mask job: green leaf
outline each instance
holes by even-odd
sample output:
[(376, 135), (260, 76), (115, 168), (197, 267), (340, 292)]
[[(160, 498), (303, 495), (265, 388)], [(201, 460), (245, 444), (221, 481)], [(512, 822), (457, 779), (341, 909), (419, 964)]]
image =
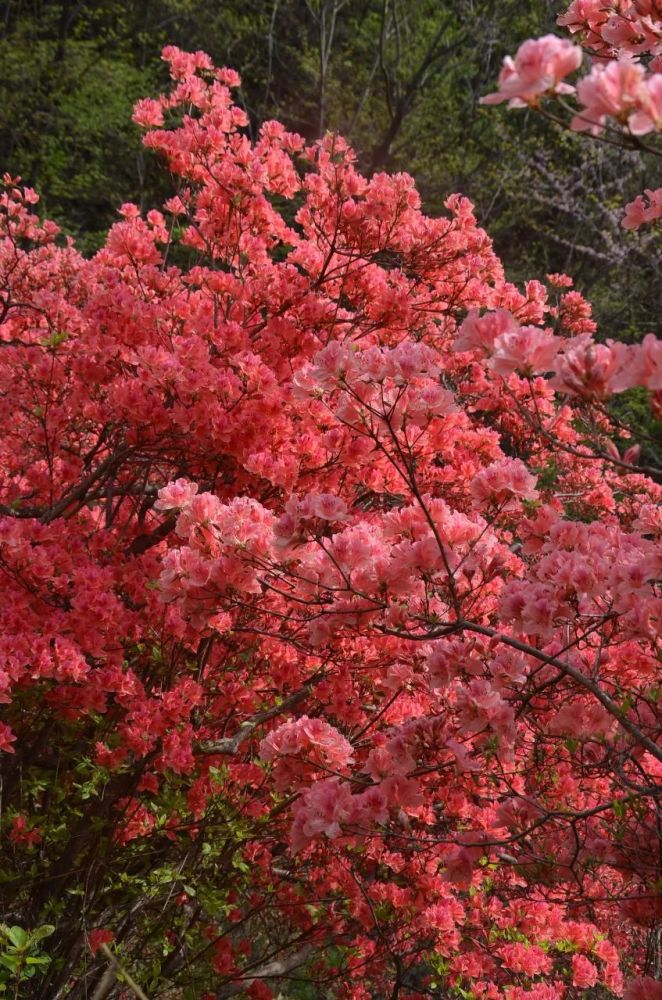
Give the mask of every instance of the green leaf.
[(625, 802), (617, 800), (612, 801), (612, 809), (615, 815), (618, 819), (622, 819), (625, 817), (627, 810), (627, 806)]
[(47, 937), (51, 936), (55, 930), (55, 925), (45, 924), (33, 930), (30, 935), (32, 941), (35, 942), (42, 940)]
[(19, 926), (13, 926), (7, 930), (7, 935), (11, 941), (17, 948), (22, 949), (25, 947), (28, 941), (28, 935), (26, 931)]

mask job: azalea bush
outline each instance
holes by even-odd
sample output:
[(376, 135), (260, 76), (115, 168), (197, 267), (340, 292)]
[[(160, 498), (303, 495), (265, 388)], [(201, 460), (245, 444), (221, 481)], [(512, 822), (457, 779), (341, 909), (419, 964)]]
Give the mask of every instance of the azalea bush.
[[(359, 175), (351, 149), (334, 134), (311, 144), (269, 121), (252, 144), (232, 92), (240, 79), (203, 55), (167, 48), (173, 88), (159, 99), (140, 100), (133, 116), (174, 181), (163, 211), (124, 205), (100, 252), (87, 260), (35, 214), (36, 193), (6, 176), (1, 205), (0, 296), (2, 660), (3, 833), (6, 843), (0, 883), (8, 949), (0, 985), (17, 997), (321, 997), (575, 998), (584, 995), (658, 997), (662, 897), (658, 801), (662, 789), (660, 484), (607, 404), (615, 394), (637, 391), (658, 414), (662, 405), (662, 348), (652, 335), (635, 346), (598, 342), (589, 304), (562, 273), (513, 286), (466, 199), (451, 195), (442, 218), (426, 218), (409, 175)], [(579, 63), (564, 45), (562, 63), (537, 99)]]

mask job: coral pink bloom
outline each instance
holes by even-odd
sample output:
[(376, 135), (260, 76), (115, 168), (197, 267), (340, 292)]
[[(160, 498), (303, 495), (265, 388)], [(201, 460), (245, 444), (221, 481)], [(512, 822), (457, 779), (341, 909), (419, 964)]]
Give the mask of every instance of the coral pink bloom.
[(0, 723), (0, 752), (14, 753), (15, 751), (12, 745), (17, 739), (16, 735), (12, 731), (10, 727), (4, 723)]
[(135, 105), (133, 111), (133, 121), (143, 127), (155, 127), (162, 126), (164, 122), (162, 105), (158, 100), (148, 99), (141, 99)]
[(515, 331), (503, 334), (495, 339), (493, 354), (487, 365), (500, 375), (507, 376), (516, 370), (528, 374), (543, 373), (551, 370), (562, 341), (551, 334), (534, 326), (523, 326)]
[(595, 31), (606, 22), (608, 15), (605, 9), (604, 0), (573, 0), (568, 9), (557, 17), (557, 24), (567, 27), (570, 32), (574, 33), (588, 29)]
[(584, 956), (580, 954), (572, 957), (572, 973), (574, 986), (581, 989), (588, 988), (595, 985), (598, 979), (598, 972), (596, 966)]
[(206, 53), (199, 51), (193, 53), (184, 51), (173, 45), (162, 48), (162, 59), (170, 65), (171, 76), (176, 80), (190, 79), (199, 69), (213, 70), (213, 65), (211, 59)]
[(500, 951), (503, 962), (509, 968), (516, 972), (531, 976), (550, 973), (552, 967), (551, 959), (539, 946), (526, 945), (520, 942), (503, 945)]
[(520, 107), (535, 102), (539, 96), (548, 93), (570, 93), (575, 89), (561, 82), (567, 75), (580, 67), (582, 59), (582, 50), (566, 39), (562, 39), (550, 34), (535, 40), (530, 38), (520, 46), (514, 59), (506, 57), (499, 78), (499, 91), (482, 97), (481, 104), (497, 104), (507, 100), (510, 107)]
[(642, 107), (645, 95), (644, 79), (645, 73), (643, 67), (627, 59), (623, 59), (606, 64), (595, 64), (589, 75), (578, 83), (577, 93), (578, 99), (584, 106), (580, 113), (572, 119), (571, 126), (575, 131), (587, 131), (594, 135), (600, 134), (604, 130), (607, 117), (612, 117), (625, 124), (632, 113)]
[(626, 204), (625, 209), (625, 213), (621, 222), (622, 227), (629, 230), (637, 229), (647, 221), (647, 213), (648, 207), (644, 199), (643, 195), (639, 195), (632, 201)]

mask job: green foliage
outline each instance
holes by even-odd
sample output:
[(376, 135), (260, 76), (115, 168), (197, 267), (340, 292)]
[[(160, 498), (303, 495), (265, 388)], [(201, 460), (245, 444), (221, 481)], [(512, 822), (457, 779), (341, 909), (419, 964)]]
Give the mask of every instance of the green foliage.
[[(662, 420), (655, 418), (650, 412), (650, 395), (644, 387), (635, 387), (609, 399), (609, 411), (619, 422), (630, 430), (633, 436), (633, 440), (641, 444), (640, 464), (659, 468), (662, 464)], [(627, 447), (633, 441), (623, 435), (622, 446)]]
[(82, 249), (92, 250), (99, 244), (102, 229), (111, 221), (119, 204), (129, 199), (140, 200), (145, 177), (145, 159), (140, 142), (139, 130), (131, 123), (131, 107), (141, 94), (154, 88), (154, 78), (117, 55), (104, 53), (97, 41), (73, 39), (63, 52), (57, 38), (35, 38), (33, 20), (23, 19), (15, 26), (15, 30), (0, 40), (0, 146), (3, 151), (3, 169), (22, 177), (41, 191), (44, 213), (56, 219), (66, 232), (77, 235)]
[(21, 987), (34, 977), (40, 975), (51, 960), (49, 956), (42, 953), (41, 949), (43, 940), (51, 935), (55, 929), (54, 925), (46, 924), (27, 931), (19, 926), (10, 926), (0, 923), (0, 994), (10, 994), (17, 998), (22, 995)]

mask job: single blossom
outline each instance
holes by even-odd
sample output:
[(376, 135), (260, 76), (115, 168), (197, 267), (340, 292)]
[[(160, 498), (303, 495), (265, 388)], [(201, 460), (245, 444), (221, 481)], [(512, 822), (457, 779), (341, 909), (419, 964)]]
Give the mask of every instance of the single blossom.
[(662, 131), (662, 73), (658, 72), (650, 75), (645, 79), (639, 100), (639, 109), (629, 118), (629, 129), (635, 135), (643, 135), (653, 131)]
[(529, 39), (520, 46), (514, 58), (506, 57), (499, 78), (499, 90), (482, 98), (480, 103), (497, 104), (507, 100), (510, 107), (519, 107), (536, 103), (540, 96), (547, 94), (567, 94), (573, 92), (574, 87), (562, 82), (564, 78), (580, 67), (582, 59), (582, 49), (569, 41), (550, 34), (535, 40)]
[(483, 469), (475, 476), (471, 485), (471, 494), (476, 505), (480, 509), (492, 506), (497, 506), (504, 510), (517, 509), (520, 500), (535, 500), (539, 494), (535, 488), (536, 480), (520, 459), (505, 458)]
[(159, 101), (150, 99), (142, 99), (135, 104), (133, 112), (133, 120), (139, 125), (146, 127), (157, 127), (162, 126), (164, 122), (162, 105)]
[(655, 190), (647, 189), (644, 194), (639, 196), (625, 206), (625, 214), (621, 224), (625, 229), (635, 229), (645, 223), (650, 223), (662, 218), (662, 187)]
[(628, 387), (635, 383), (625, 374), (626, 358), (623, 345), (599, 344), (584, 338), (577, 338), (575, 342), (570, 341), (562, 354), (557, 355), (554, 365), (555, 376), (549, 383), (557, 390), (584, 398), (604, 399), (613, 393)]
[(595, 965), (584, 955), (572, 955), (572, 985), (582, 990), (588, 989), (591, 986), (595, 986), (598, 980), (598, 971)]
[(496, 338), (488, 366), (498, 374), (506, 376), (516, 371), (528, 375), (543, 373), (552, 370), (554, 360), (563, 342), (560, 338), (555, 338), (551, 333), (534, 326), (521, 326), (515, 331), (502, 334)]
[(461, 325), (453, 346), (454, 351), (458, 352), (479, 351), (484, 354), (490, 354), (497, 338), (506, 334), (516, 333), (519, 325), (511, 313), (505, 309), (500, 309), (480, 315), (479, 309), (471, 309)]
[(626, 125), (634, 114), (642, 108), (646, 90), (644, 84), (645, 71), (642, 66), (627, 59), (622, 59), (607, 64), (597, 63), (593, 66), (589, 75), (581, 80), (577, 88), (577, 98), (584, 108), (572, 119), (571, 126), (574, 130), (598, 135), (604, 130), (608, 117)]

